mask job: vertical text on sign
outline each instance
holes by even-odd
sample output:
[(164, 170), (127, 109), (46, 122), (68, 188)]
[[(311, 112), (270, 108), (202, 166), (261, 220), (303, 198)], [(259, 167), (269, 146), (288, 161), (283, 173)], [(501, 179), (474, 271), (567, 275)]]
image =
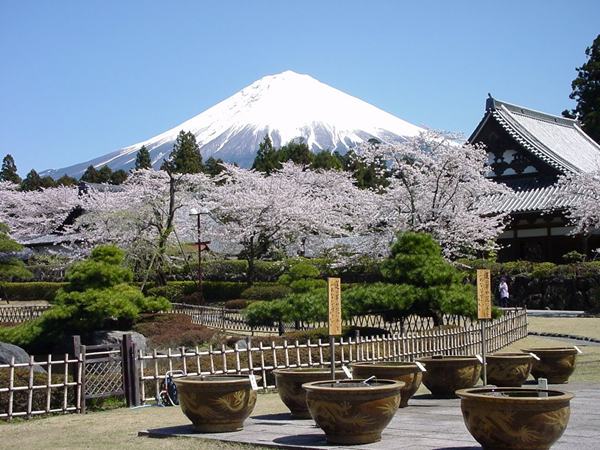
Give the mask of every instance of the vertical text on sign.
[(478, 319), (491, 319), (491, 281), (490, 270), (486, 269), (477, 269), (477, 283), (478, 305)]
[(328, 290), (329, 306), (328, 310), (329, 312), (328, 316), (329, 320), (329, 335), (334, 336), (338, 336), (342, 334), (341, 296), (341, 282), (340, 278), (328, 278)]

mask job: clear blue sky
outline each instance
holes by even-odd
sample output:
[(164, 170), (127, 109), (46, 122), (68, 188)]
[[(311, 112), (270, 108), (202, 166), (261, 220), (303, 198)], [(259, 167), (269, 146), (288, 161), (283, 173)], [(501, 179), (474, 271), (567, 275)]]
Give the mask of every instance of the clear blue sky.
[(557, 114), (574, 103), (568, 98), (576, 67), (585, 61), (584, 51), (600, 31), (600, 1), (586, 1), (306, 1), (79, 1), (41, 1), (0, 0), (0, 157), (9, 152), (15, 157), (20, 173), (73, 164), (149, 138), (197, 114), (259, 78), (289, 69), (310, 75), (415, 124), (470, 134), (481, 117), (488, 91), (500, 99)]

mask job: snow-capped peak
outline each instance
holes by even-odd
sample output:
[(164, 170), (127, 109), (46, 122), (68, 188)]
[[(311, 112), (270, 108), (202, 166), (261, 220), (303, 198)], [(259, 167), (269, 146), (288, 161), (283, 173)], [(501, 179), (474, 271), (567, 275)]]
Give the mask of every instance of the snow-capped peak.
[(169, 154), (177, 135), (181, 130), (190, 131), (195, 135), (204, 159), (212, 156), (244, 166), (251, 165), (260, 143), (268, 133), (276, 147), (283, 145), (296, 138), (303, 138), (313, 151), (326, 149), (344, 152), (354, 146), (371, 138), (376, 138), (384, 142), (391, 142), (417, 135), (422, 129), (341, 91), (325, 84), (308, 75), (288, 70), (278, 74), (266, 76), (254, 82), (237, 93), (178, 126), (147, 140), (84, 163), (50, 172), (59, 176), (65, 173), (78, 176), (91, 164), (100, 167), (106, 163), (113, 169), (121, 168), (127, 169), (133, 166), (136, 153), (143, 144), (150, 152), (154, 167), (160, 166), (162, 159)]

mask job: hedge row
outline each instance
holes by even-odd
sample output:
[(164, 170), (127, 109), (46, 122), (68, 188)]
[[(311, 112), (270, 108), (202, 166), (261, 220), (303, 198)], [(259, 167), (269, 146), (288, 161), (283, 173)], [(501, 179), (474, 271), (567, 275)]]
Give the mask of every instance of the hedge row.
[[(499, 263), (488, 260), (470, 260), (462, 259), (457, 262), (475, 269), (490, 269), (492, 276), (515, 276), (520, 275), (538, 279), (541, 278), (568, 278), (581, 277), (600, 276), (600, 261), (595, 261), (581, 262), (570, 264), (558, 264), (547, 262), (513, 261), (503, 263)], [(467, 271), (467, 268), (460, 266), (463, 270)]]
[[(329, 260), (322, 258), (314, 258), (312, 259), (302, 259), (302, 262), (315, 266), (323, 277), (341, 277), (344, 282), (368, 282), (381, 281), (380, 261), (365, 257), (349, 266), (332, 268)], [(226, 281), (241, 282), (247, 280), (248, 263), (244, 260), (206, 260), (202, 265), (204, 279), (211, 281)], [(300, 260), (296, 258), (279, 261), (255, 261), (255, 280), (259, 282), (276, 282), (281, 275), (287, 272), (292, 264), (296, 263)], [(177, 281), (192, 280), (197, 276), (197, 262), (193, 262), (188, 266), (177, 268), (172, 272), (172, 277)]]
[[(248, 264), (246, 260), (207, 260), (202, 262), (202, 268), (203, 278), (208, 281), (224, 281), (241, 282), (247, 280)], [(259, 260), (255, 262), (255, 281), (273, 282), (277, 280), (279, 276), (285, 272), (287, 266), (285, 261), (263, 261)], [(196, 260), (187, 265), (173, 268), (170, 276), (176, 280), (181, 281), (195, 278), (197, 274), (197, 270), (198, 264)]]
[(22, 301), (45, 300), (51, 302), (59, 289), (67, 285), (67, 283), (61, 282), (0, 282), (0, 299), (12, 301)]
[[(255, 283), (251, 289), (245, 282), (230, 282), (204, 281), (203, 286), (203, 294), (205, 299), (210, 302), (218, 302), (242, 298), (251, 299), (262, 299), (267, 300), (272, 299), (275, 294), (285, 295), (287, 288), (274, 283), (262, 282)], [(51, 302), (59, 289), (67, 285), (67, 283), (51, 282), (0, 282), (0, 299), (12, 301), (24, 301), (45, 300)], [(166, 286), (150, 287), (145, 290), (148, 295), (158, 295), (163, 296), (174, 302), (183, 301), (185, 297), (197, 293), (199, 287), (195, 281), (170, 281)], [(242, 295), (246, 291), (247, 296)]]
[[(229, 282), (205, 281), (203, 284), (203, 297), (208, 302), (219, 302), (236, 299), (240, 299), (244, 290), (248, 288), (248, 284), (241, 282)], [(198, 290), (198, 286), (196, 282), (192, 281), (171, 281), (165, 286), (152, 287), (146, 290), (148, 295), (158, 295), (163, 296), (173, 302), (181, 302), (187, 296), (195, 294)], [(274, 283), (259, 282), (254, 284), (255, 287), (268, 286), (273, 286)]]

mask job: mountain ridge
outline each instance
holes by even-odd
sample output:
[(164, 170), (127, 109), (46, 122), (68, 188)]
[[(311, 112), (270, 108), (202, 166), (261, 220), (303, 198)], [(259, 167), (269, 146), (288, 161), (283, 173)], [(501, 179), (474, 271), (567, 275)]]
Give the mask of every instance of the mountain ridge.
[(251, 166), (260, 142), (269, 134), (275, 148), (279, 147), (294, 139), (303, 138), (312, 151), (329, 150), (344, 153), (356, 145), (373, 138), (386, 142), (397, 142), (416, 135), (425, 129), (409, 123), (368, 103), (321, 82), (308, 75), (287, 71), (278, 74), (265, 76), (220, 102), (188, 120), (151, 138), (92, 159), (59, 169), (43, 170), (42, 175), (60, 176), (64, 174), (79, 177), (90, 164), (98, 168), (107, 165), (113, 170), (122, 169), (127, 170), (134, 167), (136, 154), (143, 144), (148, 148), (154, 168), (158, 168), (169, 154), (180, 130), (190, 131), (195, 135), (204, 160), (212, 156), (247, 167)]

